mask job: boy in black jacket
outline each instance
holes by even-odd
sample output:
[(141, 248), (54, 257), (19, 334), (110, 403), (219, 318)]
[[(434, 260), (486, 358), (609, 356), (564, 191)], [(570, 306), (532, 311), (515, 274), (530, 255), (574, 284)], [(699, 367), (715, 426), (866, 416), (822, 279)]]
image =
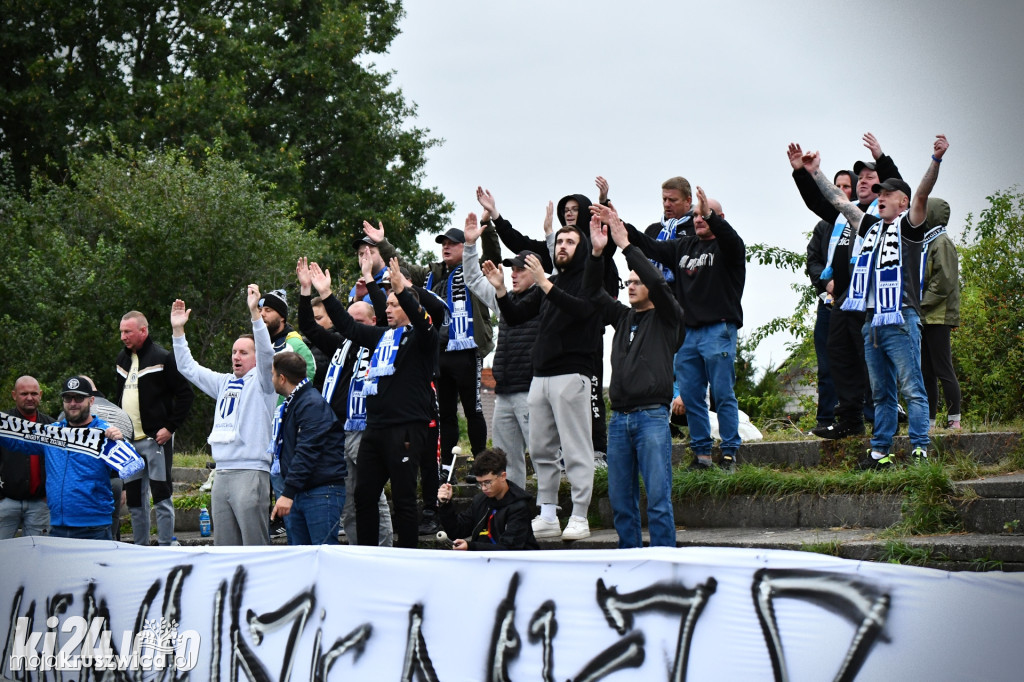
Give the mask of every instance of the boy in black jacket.
[(516, 484), (506, 479), (506, 455), (500, 448), (490, 448), (475, 456), (473, 472), (482, 491), (474, 497), (469, 509), (457, 514), (451, 504), (452, 488), (449, 483), (442, 484), (438, 491), (441, 521), (446, 533), (453, 538), (453, 549), (483, 551), (539, 549), (531, 528), (532, 498)]
[[(642, 547), (638, 474), (642, 474), (647, 495), (651, 546), (676, 546), (676, 536), (671, 499), (671, 436), (669, 424), (669, 405), (673, 397), (673, 358), (681, 340), (683, 311), (663, 276), (636, 246), (630, 244), (627, 229), (613, 209), (601, 207), (595, 210), (590, 227), (592, 251), (585, 270), (584, 291), (591, 293), (603, 322), (615, 328), (611, 357), (612, 373), (610, 392), (612, 413), (608, 442), (608, 488), (620, 548)], [(619, 303), (600, 288), (603, 252), (609, 241), (609, 229), (613, 240), (621, 248), (632, 271), (626, 281), (630, 306)]]

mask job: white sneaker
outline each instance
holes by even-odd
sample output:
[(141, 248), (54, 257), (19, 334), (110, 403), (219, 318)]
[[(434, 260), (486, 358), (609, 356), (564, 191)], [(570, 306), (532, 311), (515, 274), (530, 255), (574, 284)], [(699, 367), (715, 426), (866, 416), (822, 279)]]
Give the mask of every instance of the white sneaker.
[(587, 518), (576, 516), (570, 516), (567, 524), (561, 535), (562, 540), (566, 541), (571, 540), (579, 540), (587, 538), (591, 535)]
[(536, 538), (558, 537), (562, 535), (560, 524), (557, 520), (551, 521), (544, 520), (539, 514), (533, 519), (531, 524), (534, 536)]

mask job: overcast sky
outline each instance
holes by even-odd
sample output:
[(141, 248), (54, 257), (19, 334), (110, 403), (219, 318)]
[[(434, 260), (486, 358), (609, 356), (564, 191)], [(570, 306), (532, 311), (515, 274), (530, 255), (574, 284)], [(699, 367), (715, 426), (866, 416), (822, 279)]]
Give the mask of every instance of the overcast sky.
[[(946, 198), (952, 206), (951, 232), (958, 236), (968, 213), (986, 208), (986, 196), (1024, 179), (1024, 141), (1018, 117), (1024, 109), (1020, 70), (1024, 63), (1024, 1), (953, 2), (674, 2), (450, 1), (409, 3), (390, 53), (376, 60), (379, 69), (394, 70), (394, 82), (419, 109), (413, 122), (445, 142), (429, 152), (424, 184), (437, 187), (455, 206), (453, 221), (459, 227), (469, 211), (480, 212), (473, 190), (480, 184), (494, 192), (500, 212), (520, 229), (539, 238), (546, 202), (578, 192), (596, 199), (595, 175), (604, 175), (611, 183), (611, 198), (625, 220), (642, 227), (661, 218), (660, 183), (681, 174), (722, 202), (727, 218), (748, 243), (761, 242), (803, 252), (816, 218), (803, 206), (791, 178), (785, 149), (790, 140), (821, 152), (826, 175), (871, 156), (861, 143), (863, 132), (872, 131), (914, 189), (927, 166), (935, 133), (946, 133), (950, 143), (933, 196)], [(803, 277), (750, 263), (744, 297), (745, 331), (793, 310), (797, 297), (789, 285)], [(756, 354), (760, 366), (784, 360), (786, 338), (771, 337)], [(437, 250), (428, 235), (423, 247)]]

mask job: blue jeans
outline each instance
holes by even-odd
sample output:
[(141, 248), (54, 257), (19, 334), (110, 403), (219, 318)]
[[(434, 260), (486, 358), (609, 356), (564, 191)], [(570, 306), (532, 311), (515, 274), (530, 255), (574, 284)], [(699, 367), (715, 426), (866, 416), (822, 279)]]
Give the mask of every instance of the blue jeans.
[(835, 409), (838, 402), (838, 395), (832, 379), (827, 349), (831, 314), (832, 310), (822, 302), (818, 302), (813, 338), (817, 361), (817, 401), (816, 420), (818, 425), (827, 425), (833, 423), (835, 415)]
[(618, 548), (642, 547), (641, 520), (639, 505), (639, 474), (642, 475), (647, 496), (648, 525), (650, 536), (650, 546), (676, 546), (676, 534), (671, 497), (671, 441), (668, 406), (627, 413), (613, 411), (608, 434), (607, 463), (609, 498), (613, 511), (613, 522), (619, 538)]
[(875, 418), (871, 445), (873, 450), (884, 454), (889, 452), (898, 426), (897, 400), (901, 392), (907, 403), (909, 435), (912, 448), (921, 447), (927, 449), (929, 443), (928, 430), (929, 426), (928, 401), (921, 369), (921, 325), (918, 314), (913, 308), (903, 308), (904, 324), (873, 327), (869, 316), (862, 329), (865, 345), (865, 358), (868, 369), (875, 411)]
[(97, 540), (113, 540), (110, 523), (101, 526), (85, 527), (55, 526), (51, 526), (50, 533), (50, 537), (56, 537)]
[(289, 545), (338, 544), (338, 535), (341, 528), (341, 518), (345, 500), (345, 484), (329, 484), (310, 489), (296, 494), (289, 514), (284, 517)]
[(697, 328), (686, 328), (686, 337), (675, 359), (675, 375), (680, 378), (680, 396), (685, 406), (690, 433), (691, 449), (698, 455), (710, 455), (712, 447), (708, 409), (705, 400), (705, 394), (710, 384), (711, 395), (716, 407), (722, 444), (721, 449), (724, 454), (735, 454), (741, 443), (738, 431), (738, 404), (734, 393), (737, 332), (736, 324), (721, 322)]

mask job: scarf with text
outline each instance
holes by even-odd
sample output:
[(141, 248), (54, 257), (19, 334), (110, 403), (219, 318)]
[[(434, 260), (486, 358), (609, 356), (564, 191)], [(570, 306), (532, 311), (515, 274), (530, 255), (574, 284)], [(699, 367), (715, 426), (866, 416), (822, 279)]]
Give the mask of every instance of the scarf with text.
[(4, 438), (64, 449), (71, 453), (83, 454), (96, 459), (100, 459), (117, 472), (120, 478), (126, 479), (141, 471), (146, 464), (130, 444), (122, 440), (107, 439), (103, 429), (74, 427), (57, 424), (41, 425), (35, 422), (10, 415), (0, 414), (0, 443)]
[(353, 373), (349, 388), (347, 407), (347, 416), (344, 426), (345, 431), (361, 431), (366, 429), (366, 415), (365, 388), (370, 362), (370, 350), (364, 347), (360, 347), (354, 360)]
[[(832, 266), (835, 251), (838, 243), (843, 233), (849, 225), (848, 221), (841, 211), (836, 218), (830, 238), (828, 248), (826, 266), (820, 275), (819, 280), (826, 281), (833, 279), (834, 274)], [(876, 197), (865, 211), (869, 215), (878, 217), (878, 201)], [(855, 239), (854, 249), (858, 254), (863, 240), (859, 235)], [(854, 262), (855, 258), (851, 258), (851, 262)]]
[(336, 350), (331, 359), (323, 385), (321, 393), (324, 399), (330, 404), (332, 400), (343, 366), (343, 362), (352, 343), (351, 340), (346, 339), (343, 345)]
[(872, 282), (875, 302), (875, 313), (872, 320), (872, 326), (898, 325), (905, 321), (901, 312), (902, 288), (902, 263), (901, 224), (908, 211), (904, 211), (891, 223), (887, 225), (881, 220), (874, 223), (865, 235), (859, 253), (855, 253), (855, 264), (847, 300), (841, 305), (844, 311), (865, 311)]
[(396, 328), (389, 328), (380, 339), (373, 353), (367, 373), (367, 379), (364, 383), (363, 390), (364, 396), (376, 395), (378, 391), (378, 381), (380, 377), (393, 375), (395, 371), (395, 361), (401, 342), (402, 337), (406, 329), (404, 326)]
[(923, 298), (926, 286), (925, 273), (930, 243), (946, 232), (946, 226), (940, 225), (931, 229), (924, 237), (921, 256), (920, 269), (920, 296)]
[(465, 350), (477, 347), (474, 336), (472, 308), (463, 275), (463, 265), (458, 265), (449, 276), (447, 287), (447, 296), (446, 305), (451, 317), (448, 326), (448, 341), (446, 350), (450, 351)]
[(293, 398), (300, 389), (307, 384), (310, 383), (308, 378), (304, 378), (295, 387), (282, 404), (277, 407), (272, 425), (272, 436), (267, 451), (273, 455), (273, 461), (271, 469), (271, 473), (275, 475), (280, 474), (280, 454), (283, 442), (283, 435), (281, 432), (281, 426), (286, 415)]
[(209, 444), (221, 444), (233, 442), (237, 436), (238, 408), (240, 404), (241, 394), (245, 384), (244, 377), (229, 380), (218, 400), (215, 412), (213, 428), (207, 440)]

